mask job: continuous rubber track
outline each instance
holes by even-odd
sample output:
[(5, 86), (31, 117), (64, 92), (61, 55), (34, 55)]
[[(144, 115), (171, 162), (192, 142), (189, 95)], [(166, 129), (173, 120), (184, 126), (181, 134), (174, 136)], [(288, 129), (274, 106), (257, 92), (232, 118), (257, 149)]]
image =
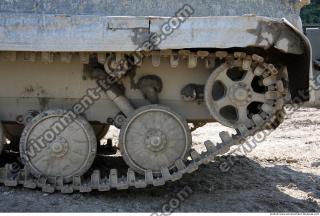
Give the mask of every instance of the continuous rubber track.
[[(62, 193), (68, 193), (79, 192), (84, 193), (96, 190), (101, 192), (108, 191), (112, 189), (125, 190), (131, 187), (140, 188), (145, 188), (150, 185), (155, 187), (164, 185), (168, 182), (173, 182), (179, 180), (186, 174), (195, 172), (202, 165), (207, 164), (214, 160), (219, 155), (226, 154), (232, 146), (242, 144), (248, 138), (265, 129), (272, 129), (272, 124), (278, 120), (277, 113), (283, 110), (284, 102), (284, 90), (281, 85), (272, 83), (270, 86), (267, 86), (269, 95), (268, 106), (273, 108), (264, 110), (259, 114), (254, 114), (252, 119), (255, 126), (248, 128), (244, 125), (240, 125), (236, 130), (236, 134), (231, 135), (226, 132), (220, 132), (221, 143), (214, 143), (209, 140), (202, 144), (206, 147), (206, 151), (200, 154), (196, 150), (191, 150), (187, 161), (180, 160), (176, 161), (174, 168), (162, 168), (161, 175), (155, 174), (151, 171), (147, 171), (143, 175), (136, 173), (130, 169), (126, 170), (120, 169), (113, 169), (107, 168), (103, 170), (98, 168), (92, 167), (88, 173), (82, 176), (74, 176), (72, 182), (64, 185), (63, 178), (58, 176), (54, 179), (50, 178), (50, 180), (45, 177), (34, 178), (30, 173), (28, 167), (19, 168), (16, 163), (6, 165), (0, 168), (0, 183), (10, 187), (16, 187), (20, 185), (26, 188), (33, 189), (39, 188), (46, 193), (52, 193), (58, 191)], [(272, 73), (270, 70), (274, 68), (264, 62), (264, 58), (254, 55), (249, 57), (256, 64), (260, 65), (263, 70), (263, 77), (268, 78)], [(236, 64), (235, 59), (241, 59), (237, 53), (222, 56), (229, 64)]]

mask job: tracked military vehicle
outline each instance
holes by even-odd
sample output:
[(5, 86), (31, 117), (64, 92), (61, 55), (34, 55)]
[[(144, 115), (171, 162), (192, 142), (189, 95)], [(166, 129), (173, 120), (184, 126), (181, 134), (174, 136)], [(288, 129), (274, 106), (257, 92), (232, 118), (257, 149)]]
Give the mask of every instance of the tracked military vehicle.
[[(242, 144), (249, 137), (263, 130), (273, 130), (281, 123), (283, 108), (288, 103), (312, 102), (316, 97), (309, 89), (312, 72), (310, 43), (303, 33), (299, 10), (309, 2), (304, 0), (204, 0), (200, 2), (196, 0), (145, 0), (129, 1), (125, 0), (97, 1), (92, 0), (60, 1), (6, 0), (0, 2), (0, 107), (2, 160), (6, 160), (8, 152), (17, 152), (18, 156), (5, 162), (0, 170), (0, 182), (7, 186), (22, 186), (33, 189), (39, 188), (46, 192), (60, 191), (64, 193), (99, 191), (114, 189), (143, 188), (149, 185), (158, 186), (181, 179), (184, 174), (194, 172), (201, 166), (228, 152), (232, 146)], [(209, 140), (203, 143), (207, 150), (199, 153), (193, 149), (191, 132), (209, 122), (216, 122), (234, 129), (234, 134), (220, 131), (221, 142), (215, 143)], [(108, 131), (110, 124), (120, 129), (118, 149), (127, 167), (119, 168), (118, 164), (93, 165), (97, 155), (106, 155), (114, 153), (114, 148), (105, 148), (101, 141)]]

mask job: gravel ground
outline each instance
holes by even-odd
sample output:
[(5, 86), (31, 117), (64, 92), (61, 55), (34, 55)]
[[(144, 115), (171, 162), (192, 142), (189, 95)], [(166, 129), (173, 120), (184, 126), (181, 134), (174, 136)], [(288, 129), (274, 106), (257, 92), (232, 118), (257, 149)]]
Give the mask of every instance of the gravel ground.
[[(96, 192), (85, 194), (62, 195), (57, 193), (53, 194), (44, 194), (37, 190), (33, 191), (21, 188), (14, 189), (0, 186), (0, 212), (159, 212), (168, 203), (180, 205), (174, 210), (178, 212), (299, 212), (307, 212), (320, 211), (320, 147), (320, 110), (314, 109), (301, 109), (288, 119), (270, 136), (247, 155), (236, 155), (220, 158), (216, 161), (202, 167), (196, 173), (187, 175), (179, 182), (171, 183), (159, 188), (149, 188), (141, 190), (131, 189), (127, 191), (114, 191), (103, 193)], [(210, 124), (194, 132), (194, 145), (200, 152), (202, 148), (199, 144), (207, 139), (217, 140), (218, 131), (227, 130), (218, 124)], [(221, 172), (220, 165), (227, 160), (231, 166), (229, 172)], [(178, 193), (188, 188), (188, 197), (178, 200)], [(113, 128), (109, 136), (115, 139), (118, 132)]]

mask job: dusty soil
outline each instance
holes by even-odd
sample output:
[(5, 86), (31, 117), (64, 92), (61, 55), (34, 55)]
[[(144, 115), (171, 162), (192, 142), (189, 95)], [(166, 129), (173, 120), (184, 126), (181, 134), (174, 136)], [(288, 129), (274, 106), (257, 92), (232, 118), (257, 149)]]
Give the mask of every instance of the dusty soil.
[[(182, 190), (185, 186), (189, 186), (193, 191), (192, 195), (181, 203), (180, 207), (175, 211), (182, 212), (262, 212), (301, 212), (320, 211), (320, 126), (320, 110), (312, 109), (301, 109), (283, 123), (280, 128), (268, 137), (266, 141), (258, 145), (252, 152), (245, 156), (232, 156), (227, 159), (234, 164), (228, 172), (222, 172), (219, 168), (221, 164), (227, 158), (220, 158), (208, 165), (202, 166), (200, 170), (193, 174), (185, 176), (181, 181), (158, 188), (149, 188), (141, 190), (132, 189), (128, 191), (113, 191), (105, 193), (97, 193), (65, 195), (59, 194), (44, 194), (38, 190), (34, 191), (21, 188), (14, 189), (0, 186), (0, 211), (11, 212), (150, 212), (161, 211), (163, 205), (176, 197), (178, 191)], [(194, 132), (194, 140), (196, 148), (201, 151), (200, 143), (207, 139), (218, 140), (217, 133), (226, 129), (217, 124), (211, 124)], [(117, 132), (114, 128), (110, 133), (110, 137), (116, 137)]]

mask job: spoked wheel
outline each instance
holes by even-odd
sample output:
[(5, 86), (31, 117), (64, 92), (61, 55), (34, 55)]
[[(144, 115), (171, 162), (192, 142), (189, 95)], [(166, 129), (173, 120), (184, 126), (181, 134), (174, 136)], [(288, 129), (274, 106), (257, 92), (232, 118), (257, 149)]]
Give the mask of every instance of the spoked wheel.
[(134, 112), (121, 129), (119, 141), (119, 147), (126, 163), (135, 171), (142, 174), (148, 171), (153, 171), (154, 174), (160, 173), (162, 168), (172, 168), (177, 160), (184, 160), (189, 152), (192, 140), (190, 131), (187, 123), (183, 118), (166, 107), (158, 105), (150, 105), (139, 109)]
[(226, 126), (234, 128), (244, 125), (249, 128), (255, 124), (254, 120), (254, 116), (265, 111), (270, 114), (270, 110), (276, 110), (275, 105), (277, 99), (282, 97), (284, 86), (278, 71), (274, 65), (261, 62), (256, 62), (252, 61), (251, 56), (247, 56), (245, 60), (230, 60), (224, 63), (213, 72), (206, 85), (205, 92), (205, 98), (208, 108), (215, 119)]
[(94, 160), (97, 149), (97, 143), (95, 135), (90, 123), (80, 116), (71, 117), (67, 111), (59, 110), (54, 111), (47, 111), (38, 115), (25, 127), (20, 142), (20, 153), (23, 162), (35, 177), (39, 177), (43, 176), (49, 179), (63, 178), (64, 182), (70, 182), (74, 176), (80, 176), (87, 172)]

